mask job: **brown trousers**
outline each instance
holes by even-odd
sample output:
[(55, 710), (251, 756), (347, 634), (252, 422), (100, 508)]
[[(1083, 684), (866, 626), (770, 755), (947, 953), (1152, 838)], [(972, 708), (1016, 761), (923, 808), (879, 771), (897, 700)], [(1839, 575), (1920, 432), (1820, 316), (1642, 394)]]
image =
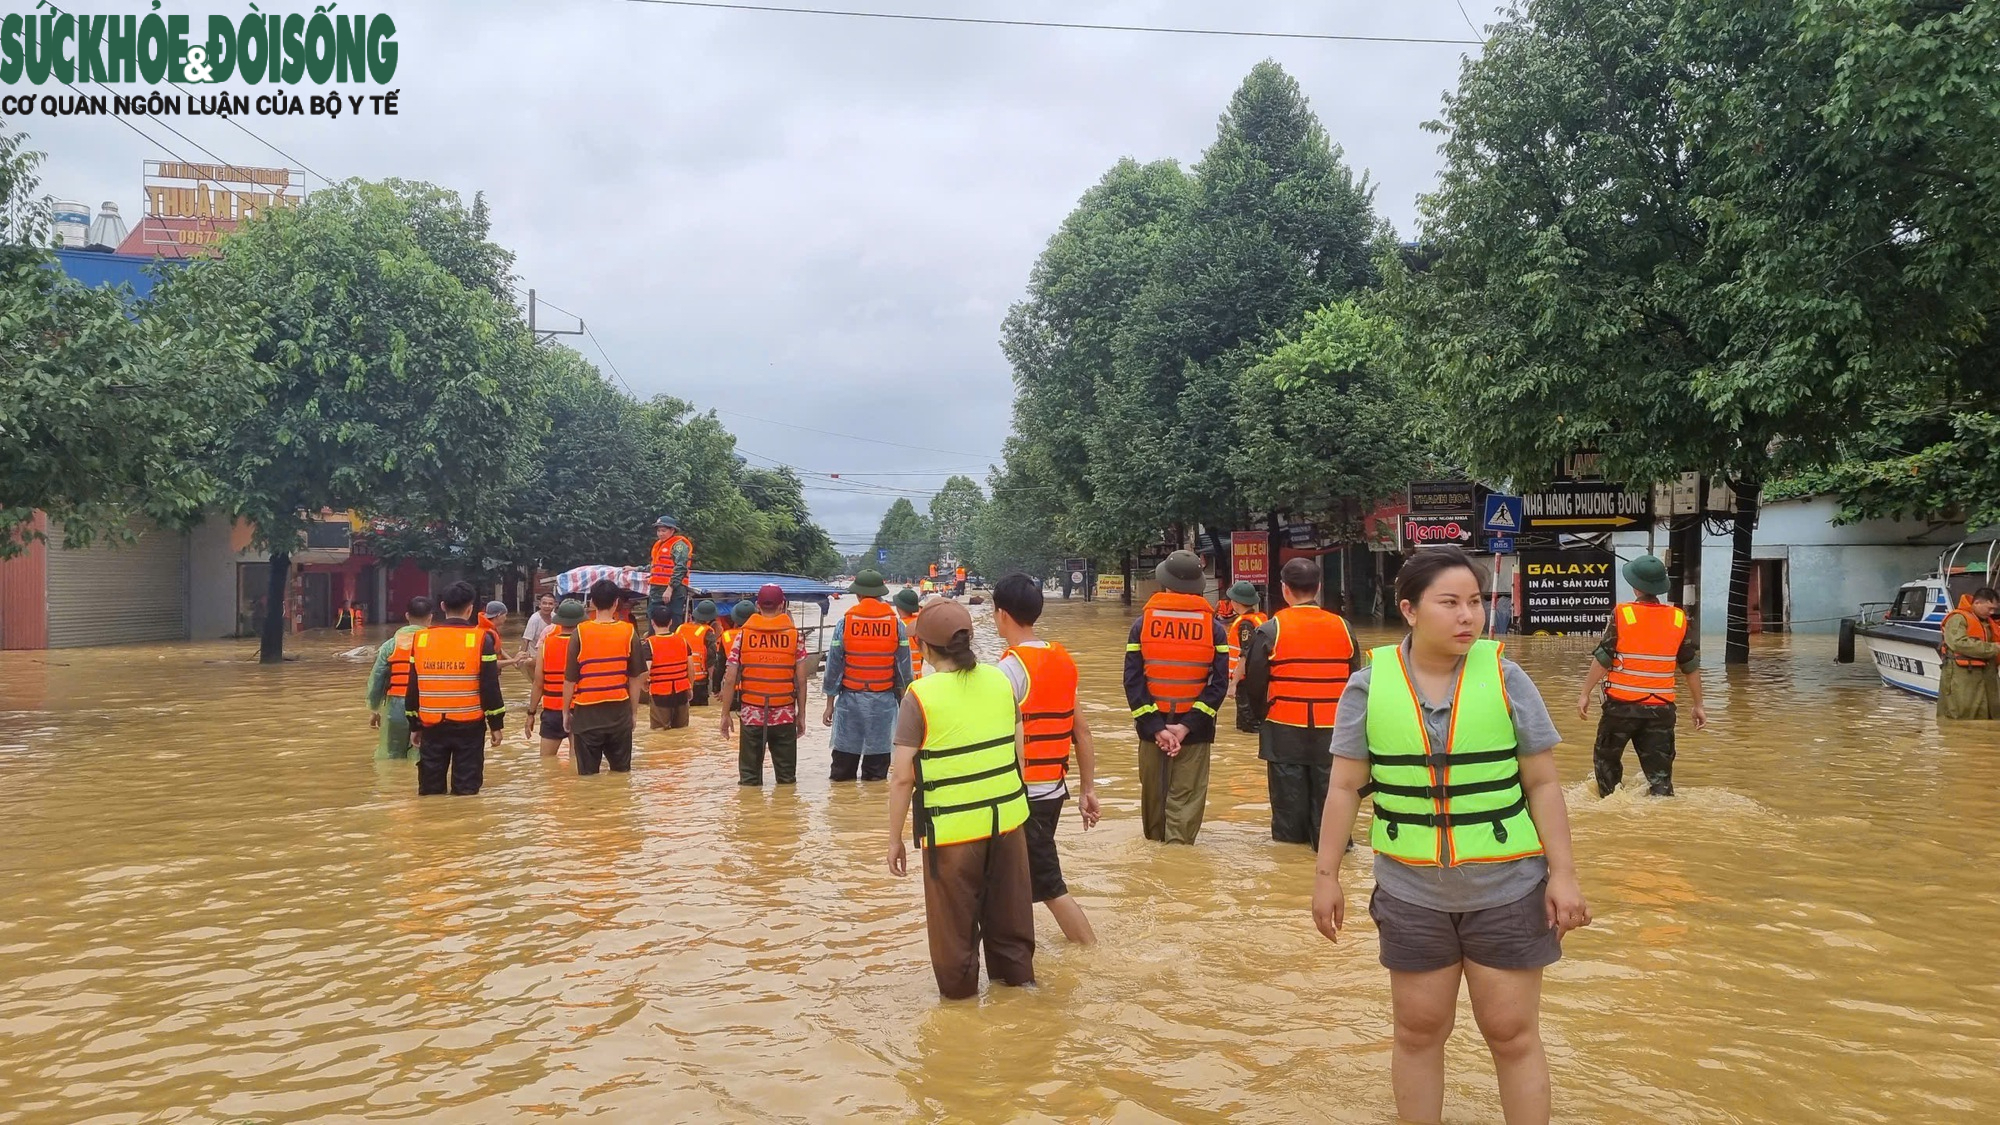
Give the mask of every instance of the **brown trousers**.
[(1139, 744), (1138, 762), (1141, 786), (1142, 834), (1149, 840), (1193, 845), (1204, 820), (1210, 770), (1211, 743), (1186, 743), (1177, 756), (1170, 758), (1153, 742), (1144, 741)]
[(689, 726), (689, 706), (687, 693), (678, 693), (673, 696), (653, 697), (650, 703), (650, 728), (655, 730), (666, 729), (681, 729)]
[(937, 985), (944, 999), (962, 999), (978, 993), (980, 952), (983, 945), (988, 974), (993, 980), (1012, 985), (1033, 984), (1034, 920), (1025, 832), (1018, 828), (993, 838), (927, 849), (916, 859), (922, 864), (929, 948)]

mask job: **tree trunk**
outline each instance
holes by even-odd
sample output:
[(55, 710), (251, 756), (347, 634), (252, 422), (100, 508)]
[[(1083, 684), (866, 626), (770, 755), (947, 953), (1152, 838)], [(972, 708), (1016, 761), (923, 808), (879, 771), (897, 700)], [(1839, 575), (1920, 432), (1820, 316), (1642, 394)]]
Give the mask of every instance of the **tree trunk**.
[(1725, 665), (1747, 664), (1749, 660), (1749, 639), (1748, 600), (1752, 560), (1753, 535), (1759, 507), (1760, 485), (1756, 482), (1731, 482), (1736, 496), (1725, 650)]
[(1123, 588), (1121, 594), (1121, 605), (1128, 607), (1132, 604), (1133, 570), (1132, 554), (1129, 550), (1121, 553), (1121, 572), (1123, 576)]
[(287, 592), (291, 559), (289, 552), (274, 552), (269, 557), (266, 609), (260, 642), (260, 662), (267, 664), (281, 663), (283, 659), (283, 638), (290, 621), (287, 612)]

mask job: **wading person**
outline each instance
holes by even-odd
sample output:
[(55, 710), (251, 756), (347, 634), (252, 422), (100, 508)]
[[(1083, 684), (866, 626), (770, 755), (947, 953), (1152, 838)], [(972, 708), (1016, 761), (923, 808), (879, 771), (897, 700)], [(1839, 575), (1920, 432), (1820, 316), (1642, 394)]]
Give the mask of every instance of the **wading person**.
[(499, 746), (506, 710), (499, 682), (497, 639), (474, 621), (474, 590), (462, 580), (447, 587), (440, 597), (446, 620), (414, 634), (411, 677), (406, 703), (418, 752), (418, 795), (444, 794), (463, 795), (477, 794), (482, 786), (486, 743)]
[(923, 672), (921, 645), (915, 640), (915, 619), (921, 607), (921, 596), (914, 587), (905, 586), (896, 593), (893, 602), (899, 622), (903, 627), (911, 660), (911, 680), (920, 677)]
[(563, 704), (570, 646), (574, 643), (575, 630), (587, 615), (582, 602), (565, 598), (554, 611), (552, 625), (540, 635), (538, 646), (531, 654), (529, 670), (530, 688), (528, 729), (532, 737), (539, 725), (540, 754), (544, 758), (555, 758), (568, 734)]
[(414, 636), (430, 626), (432, 613), (431, 599), (420, 595), (411, 599), (407, 605), (406, 624), (380, 646), (367, 688), (367, 700), (371, 713), (371, 727), (381, 731), (375, 758), (407, 761), (412, 747), (406, 702), (414, 653)]
[[(1270, 618), (1259, 611), (1260, 599), (1256, 586), (1246, 581), (1235, 582), (1219, 604), (1217, 618), (1222, 624), (1230, 653), (1229, 680), (1232, 692), (1242, 679), (1242, 657), (1247, 648), (1249, 637)], [(1239, 710), (1239, 729), (1254, 730), (1254, 726), (1243, 726)], [(1228, 613), (1219, 612), (1225, 605), (1230, 609)]]
[(607, 762), (611, 772), (630, 772), (636, 708), (648, 662), (648, 649), (630, 622), (615, 619), (620, 590), (611, 580), (598, 580), (589, 590), (591, 618), (578, 624), (567, 653), (563, 704), (578, 775), (596, 775)]
[(678, 629), (668, 628), (669, 612), (665, 605), (655, 605), (650, 609), (653, 631), (647, 639), (649, 676), (648, 689), (650, 729), (682, 729), (688, 725), (693, 683), (693, 656), (685, 638)]
[(1100, 809), (1095, 790), (1094, 744), (1087, 723), (1077, 705), (1078, 670), (1071, 655), (1060, 645), (1038, 638), (1033, 630), (1045, 606), (1041, 584), (1029, 576), (1017, 574), (1002, 579), (993, 587), (993, 623), (1007, 650), (998, 665), (1012, 687), (1022, 726), (1022, 770), (1030, 813), (1025, 827), (1032, 900), (1045, 905), (1069, 941), (1088, 945), (1097, 942), (1087, 916), (1068, 891), (1055, 842), (1056, 827), (1069, 794), (1066, 779), (1073, 744), (1078, 767), (1078, 808), (1086, 831), (1099, 821)]
[(676, 631), (688, 647), (690, 659), (691, 706), (704, 707), (709, 705), (712, 675), (718, 685), (721, 673), (721, 644), (720, 635), (714, 623), (717, 617), (717, 608), (713, 600), (705, 599), (696, 604), (691, 613), (692, 620), (681, 625)]
[(863, 569), (848, 590), (859, 599), (845, 615), (829, 649), (822, 686), (826, 699), (823, 723), (832, 727), (831, 781), (882, 780), (888, 776), (893, 733), (899, 702), (910, 681), (909, 643), (893, 609), (884, 599), (889, 594), (879, 572)]
[(785, 609), (785, 595), (777, 584), (765, 584), (756, 597), (756, 611), (744, 623), (727, 657), (728, 667), (722, 690), (720, 732), (727, 739), (734, 728), (734, 709), (740, 706), (739, 784), (762, 786), (764, 759), (768, 751), (776, 784), (787, 785), (796, 783), (799, 706), (804, 702), (810, 657), (801, 650), (798, 631)]
[(522, 637), (522, 648), (516, 662), (525, 663), (531, 661), (544, 633), (554, 627), (555, 612), (558, 606), (558, 600), (553, 593), (540, 594), (536, 601), (536, 611), (528, 616)]
[(1155, 568), (1161, 591), (1152, 596), (1130, 631), (1124, 665), (1124, 686), (1138, 735), (1142, 823), (1146, 839), (1171, 843), (1193, 844), (1204, 818), (1216, 713), (1228, 690), (1228, 649), (1210, 605), (1203, 596), (1207, 584), (1198, 556), (1185, 550), (1173, 552)]
[(510, 661), (511, 657), (506, 652), (501, 634), (501, 628), (509, 614), (506, 604), (496, 599), (488, 602), (484, 610), (477, 618), (479, 627), (490, 632), (494, 638), (495, 648), (500, 661)]
[(651, 550), (651, 567), (649, 577), (649, 617), (651, 607), (665, 605), (669, 611), (669, 629), (677, 629), (685, 617), (694, 550), (693, 540), (680, 533), (675, 516), (663, 515), (655, 522), (655, 541)]
[(1578, 716), (1587, 718), (1593, 690), (1602, 682), (1605, 698), (1593, 750), (1595, 777), (1600, 797), (1611, 795), (1622, 779), (1624, 747), (1630, 741), (1653, 796), (1673, 796), (1672, 770), (1675, 757), (1676, 671), (1687, 676), (1694, 729), (1703, 730), (1707, 722), (1699, 673), (1698, 637), (1684, 611), (1659, 601), (1670, 585), (1665, 565), (1653, 555), (1641, 555), (1625, 565), (1622, 573), (1635, 592), (1636, 601), (1615, 606), (1578, 700)]
[(1552, 749), (1560, 740), (1535, 684), (1489, 640), (1481, 638), (1485, 576), (1457, 547), (1418, 550), (1398, 573), (1394, 595), (1411, 632), (1400, 644), (1372, 650), (1368, 666), (1355, 671), (1339, 703), (1333, 743), (1334, 769), (1322, 823), (1313, 897), (1314, 923), (1329, 940), (1337, 940), (1346, 907), (1339, 866), (1365, 786), (1372, 786), (1375, 890), (1368, 909), (1378, 928), (1381, 962), (1390, 973), (1394, 1027), (1391, 1083), (1400, 1120), (1439, 1123), (1443, 1104), (1445, 1047), (1453, 1027), (1461, 978), (1469, 989), (1476, 1021), (1495, 1063), (1506, 1122), (1548, 1122), (1551, 1110), (1549, 1070), (1538, 1029), (1543, 968), (1561, 958), (1561, 935), (1591, 921), (1574, 869), (1565, 803)]
[(2000, 593), (1991, 588), (1982, 588), (1961, 598), (1959, 605), (1943, 620), (1940, 645), (1940, 687), (1935, 716), (1940, 720), (1987, 720), (2000, 718), (2000, 620), (1995, 619), (1996, 610), (2000, 610)]
[(1330, 748), (1339, 700), (1352, 673), (1357, 653), (1352, 634), (1342, 617), (1315, 604), (1322, 584), (1321, 566), (1311, 558), (1293, 558), (1279, 571), (1285, 606), (1250, 637), (1237, 703), (1239, 713), (1258, 719), (1259, 758), (1266, 763), (1273, 840), (1319, 847), (1319, 832), (1332, 766)]
[(982, 947), (989, 977), (1010, 986), (1033, 983), (1034, 934), (1031, 883), (1024, 825), (1030, 815), (1019, 764), (1019, 727), (1012, 688), (998, 668), (979, 664), (971, 648), (972, 622), (964, 606), (949, 602), (925, 607), (918, 617), (918, 635), (934, 671), (910, 686), (899, 711), (890, 786), (888, 868), (900, 878), (909, 866), (902, 832), (915, 804), (915, 838), (921, 849), (929, 951), (938, 990), (948, 1000), (977, 994)]

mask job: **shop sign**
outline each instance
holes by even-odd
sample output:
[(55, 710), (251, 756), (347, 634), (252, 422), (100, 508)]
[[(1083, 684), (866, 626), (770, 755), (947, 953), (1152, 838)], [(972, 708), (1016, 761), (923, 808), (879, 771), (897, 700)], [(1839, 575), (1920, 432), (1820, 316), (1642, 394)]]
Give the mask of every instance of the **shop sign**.
[(1413, 514), (1469, 515), (1477, 510), (1474, 484), (1469, 480), (1418, 482), (1410, 484), (1408, 490), (1409, 507)]
[(1613, 575), (1615, 556), (1607, 550), (1581, 550), (1531, 551), (1521, 553), (1519, 567), (1522, 595), (1518, 631), (1525, 634), (1558, 635), (1594, 635), (1602, 632), (1614, 606), (1615, 593)]
[(1475, 537), (1475, 521), (1469, 516), (1452, 516), (1413, 514), (1401, 517), (1401, 542), (1405, 548), (1419, 548), (1452, 546), (1472, 551)]
[(1528, 493), (1522, 498), (1526, 521), (1525, 531), (1549, 534), (1592, 534), (1647, 527), (1653, 522), (1652, 492), (1648, 489), (1629, 490), (1622, 485), (1579, 482), (1558, 482), (1545, 489)]
[(1268, 536), (1265, 532), (1251, 531), (1232, 532), (1231, 547), (1231, 573), (1234, 580), (1263, 584), (1269, 582)]

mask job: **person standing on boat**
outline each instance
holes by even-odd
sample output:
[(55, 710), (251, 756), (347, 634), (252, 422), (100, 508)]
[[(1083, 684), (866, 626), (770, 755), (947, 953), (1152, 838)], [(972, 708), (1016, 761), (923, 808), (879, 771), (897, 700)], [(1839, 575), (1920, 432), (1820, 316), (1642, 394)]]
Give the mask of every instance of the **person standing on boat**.
[(1935, 716), (1940, 720), (1988, 720), (2000, 718), (2000, 620), (1994, 616), (2000, 609), (2000, 592), (1985, 586), (1961, 598), (1959, 606), (1946, 616), (1941, 626), (1940, 659), (1940, 687)]
[(1664, 562), (1647, 553), (1626, 564), (1622, 573), (1635, 592), (1635, 601), (1615, 606), (1578, 700), (1578, 716), (1587, 718), (1593, 691), (1602, 682), (1605, 698), (1593, 752), (1595, 777), (1600, 797), (1609, 797), (1622, 780), (1624, 747), (1632, 743), (1652, 796), (1673, 796), (1672, 769), (1676, 753), (1676, 672), (1687, 677), (1694, 729), (1700, 732), (1707, 724), (1699, 673), (1698, 638), (1684, 611), (1659, 601), (1670, 585)]
[(1335, 761), (1321, 825), (1312, 906), (1315, 925), (1329, 941), (1337, 941), (1347, 916), (1340, 864), (1365, 788), (1373, 793), (1374, 889), (1368, 908), (1378, 933), (1380, 962), (1389, 972), (1393, 1014), (1391, 1083), (1400, 1121), (1439, 1122), (1444, 1109), (1446, 1046), (1454, 1026), (1461, 983), (1469, 990), (1475, 1021), (1494, 1061), (1505, 1121), (1548, 1122), (1551, 1116), (1551, 1077), (1539, 1027), (1544, 968), (1560, 959), (1562, 936), (1591, 922), (1574, 864), (1564, 794), (1553, 752), (1561, 740), (1535, 684), (1483, 631), (1487, 577), (1459, 548), (1419, 550), (1396, 577), (1394, 597), (1411, 631), (1401, 643), (1373, 650), (1367, 667), (1355, 670), (1340, 698), (1331, 748)]

